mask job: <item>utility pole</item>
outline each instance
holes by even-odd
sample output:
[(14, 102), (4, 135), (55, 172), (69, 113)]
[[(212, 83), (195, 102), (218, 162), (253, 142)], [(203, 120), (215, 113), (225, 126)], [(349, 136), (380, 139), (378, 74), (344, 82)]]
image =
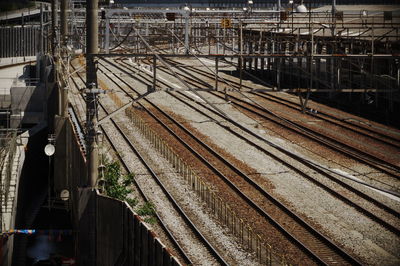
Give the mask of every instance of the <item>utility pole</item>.
[[(61, 0), (60, 26), (61, 32), (61, 50), (60, 48), (61, 56), (61, 60), (62, 60), (66, 63), (67, 63), (65, 59), (66, 59), (68, 55), (67, 44), (68, 27), (67, 22), (67, 1), (69, 0)], [(67, 108), (68, 106), (67, 101), (68, 103), (68, 97), (66, 85), (64, 80), (62, 79), (61, 78), (60, 97), (60, 115), (65, 118), (68, 114)], [(65, 69), (61, 69), (63, 67), (60, 67), (60, 70), (65, 74)]]
[(55, 59), (56, 51), (56, 38), (57, 40), (56, 33), (57, 15), (57, 0), (52, 0), (51, 4), (52, 14), (52, 50), (52, 54)]
[(87, 110), (86, 121), (86, 132), (87, 154), (88, 176), (88, 185), (91, 187), (95, 187), (98, 179), (98, 156), (97, 133), (97, 96), (99, 92), (97, 84), (97, 77), (96, 68), (93, 55), (98, 53), (98, 0), (86, 0), (86, 23), (87, 27), (86, 46), (86, 106)]
[(41, 54), (44, 54), (44, 30), (43, 26), (44, 22), (43, 3), (40, 3), (40, 37), (39, 46), (39, 50)]
[[(336, 40), (337, 42), (336, 35), (336, 0), (332, 0), (332, 8), (331, 13), (332, 19), (331, 23), (332, 23), (331, 27), (331, 31), (333, 42), (333, 47), (331, 53), (335, 54), (336, 53), (337, 45)], [(331, 60), (331, 68), (332, 72), (331, 79), (331, 83), (332, 89), (334, 89), (335, 90), (337, 86), (335, 85), (337, 84), (335, 80), (336, 70), (336, 59), (334, 58), (332, 59)], [(332, 91), (330, 94), (332, 95)]]
[(190, 12), (188, 9), (185, 14), (185, 54), (188, 55), (189, 53), (189, 20)]
[(110, 37), (110, 16), (108, 14), (107, 9), (105, 12), (105, 41), (104, 45), (105, 53), (107, 54), (109, 53)]
[(336, 0), (332, 0), (332, 15), (335, 15), (336, 9)]
[(60, 24), (61, 38), (61, 42), (62, 46), (65, 46), (67, 42), (66, 43), (68, 30), (67, 23), (67, 1), (69, 0), (61, 0), (60, 17)]
[(51, 5), (51, 50), (54, 62), (53, 69), (53, 80), (56, 85), (57, 79), (57, 69), (56, 71), (57, 65), (57, 61), (58, 61), (56, 53), (57, 38), (56, 34), (57, 14), (57, 0), (52, 0)]
[(332, 24), (332, 34), (333, 38), (335, 36), (336, 18), (336, 0), (332, 0), (332, 7), (331, 11), (332, 21), (331, 20)]

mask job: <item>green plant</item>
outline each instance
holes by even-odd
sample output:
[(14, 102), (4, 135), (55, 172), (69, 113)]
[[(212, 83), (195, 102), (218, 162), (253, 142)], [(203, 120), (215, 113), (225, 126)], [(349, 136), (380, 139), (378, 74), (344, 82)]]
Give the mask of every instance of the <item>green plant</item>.
[(138, 204), (138, 200), (135, 198), (126, 198), (126, 202), (132, 207), (136, 206)]
[(155, 207), (153, 203), (149, 201), (150, 202), (146, 202), (138, 209), (137, 210), (138, 215), (143, 216), (154, 216), (155, 214)]
[(155, 205), (151, 202), (146, 202), (136, 210), (137, 213), (144, 218), (144, 221), (150, 224), (154, 224), (158, 221), (157, 220), (155, 216)]
[[(133, 184), (134, 176), (133, 174), (121, 175), (121, 168), (119, 162), (105, 162), (105, 168), (103, 173), (104, 183), (104, 191), (107, 196), (121, 200), (125, 200), (132, 208), (138, 204), (138, 199), (127, 197), (133, 191), (127, 187)], [(136, 212), (141, 216), (144, 216), (144, 221), (150, 224), (154, 224), (158, 221), (155, 217), (155, 205), (151, 202), (147, 202), (137, 208)]]
[[(105, 183), (104, 186), (104, 190), (106, 195), (120, 200), (126, 200), (128, 195), (133, 191), (127, 187), (132, 184), (133, 180), (133, 175), (121, 176), (121, 168), (119, 162), (110, 162), (112, 163), (107, 163), (105, 168), (104, 175), (104, 179)], [(120, 183), (120, 178), (124, 179), (122, 183)]]
[(134, 184), (133, 183), (134, 178), (134, 174), (132, 173), (130, 173), (124, 176), (123, 177), (123, 184), (127, 186), (130, 185)]
[(152, 217), (148, 217), (144, 219), (145, 222), (151, 224), (156, 224), (157, 223), (157, 219), (153, 216)]

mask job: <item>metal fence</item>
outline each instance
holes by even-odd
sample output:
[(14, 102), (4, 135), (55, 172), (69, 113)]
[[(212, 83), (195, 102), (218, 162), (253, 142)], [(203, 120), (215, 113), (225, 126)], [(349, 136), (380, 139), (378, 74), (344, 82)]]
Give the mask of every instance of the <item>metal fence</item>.
[(42, 51), (47, 51), (48, 43), (47, 38), (41, 38), (41, 32), (40, 27), (36, 26), (31, 26), (28, 25), (24, 26), (12, 26), (0, 27), (0, 58), (13, 57), (35, 56), (38, 52)]
[(287, 265), (287, 261), (284, 255), (278, 254), (266, 240), (264, 236), (251, 226), (249, 222), (235, 211), (235, 209), (227, 204), (225, 200), (218, 196), (218, 191), (210, 185), (191, 168), (172, 148), (147, 125), (147, 123), (140, 118), (129, 108), (126, 113), (135, 127), (137, 127), (140, 131), (151, 143), (156, 150), (166, 159), (171, 163), (178, 173), (182, 175), (191, 188), (207, 206), (214, 217), (223, 225), (228, 229), (231, 234), (238, 238), (240, 242), (249, 252), (254, 253), (260, 263), (268, 265), (276, 264)]

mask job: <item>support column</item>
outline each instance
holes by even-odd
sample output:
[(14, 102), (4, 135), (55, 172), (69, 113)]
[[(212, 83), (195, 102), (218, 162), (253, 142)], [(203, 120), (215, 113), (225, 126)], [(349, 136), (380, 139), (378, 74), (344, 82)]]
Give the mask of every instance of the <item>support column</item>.
[(215, 26), (216, 35), (215, 36), (216, 52), (216, 54), (219, 54), (219, 39), (220, 41), (219, 37), (220, 33), (219, 33), (220, 31), (218, 27), (218, 23), (216, 23)]
[(215, 90), (218, 91), (218, 64), (219, 60), (217, 56), (215, 59)]
[(87, 34), (86, 65), (86, 87), (87, 89), (86, 96), (87, 118), (86, 116), (87, 126), (87, 152), (88, 174), (89, 187), (95, 187), (98, 177), (98, 150), (96, 133), (97, 135), (97, 96), (98, 92), (97, 87), (97, 77), (96, 68), (93, 55), (98, 53), (98, 0), (86, 0), (86, 14)]
[(189, 52), (189, 13), (188, 11), (185, 15), (185, 52), (188, 56)]
[(62, 46), (66, 45), (67, 42), (66, 41), (68, 32), (67, 19), (67, 0), (61, 0), (60, 19), (60, 26), (61, 38), (61, 42)]
[(156, 89), (156, 74), (157, 60), (156, 62), (157, 58), (156, 56), (153, 56), (153, 91), (157, 90)]
[[(65, 62), (67, 61), (66, 58), (68, 56), (67, 43), (68, 28), (67, 19), (67, 0), (61, 0), (61, 11), (60, 15), (61, 37), (61, 59)], [(60, 102), (61, 116), (65, 118), (68, 116), (68, 91), (66, 87), (65, 81), (61, 78), (60, 97), (61, 101)], [(65, 71), (61, 65), (59, 69), (62, 73), (67, 74), (66, 69)]]
[(240, 84), (239, 90), (241, 90), (242, 86), (243, 72), (243, 67), (244, 63), (243, 58), (243, 27), (242, 22), (240, 22), (240, 26), (239, 43), (240, 52), (239, 65), (238, 63), (240, 74), (239, 72)]
[(39, 48), (39, 52), (43, 54), (44, 52), (44, 20), (43, 3), (40, 3), (40, 31)]
[(52, 25), (51, 23), (52, 29), (52, 52), (53, 56), (55, 56), (56, 42), (56, 35), (57, 17), (57, 0), (52, 0), (51, 5), (52, 13)]
[(110, 19), (108, 14), (106, 10), (105, 28), (105, 46), (104, 44), (105, 53), (107, 54), (109, 53), (110, 37)]

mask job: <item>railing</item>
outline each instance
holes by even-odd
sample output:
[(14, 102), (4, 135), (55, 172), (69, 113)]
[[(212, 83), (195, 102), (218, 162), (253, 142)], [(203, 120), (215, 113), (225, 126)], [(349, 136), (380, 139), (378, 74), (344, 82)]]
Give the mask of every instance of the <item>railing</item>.
[(192, 168), (186, 164), (184, 160), (160, 137), (140, 118), (131, 109), (127, 109), (126, 113), (135, 127), (137, 127), (144, 136), (150, 141), (153, 146), (163, 157), (169, 161), (176, 170), (185, 180), (189, 184), (191, 189), (199, 196), (202, 201), (206, 203), (212, 214), (218, 221), (228, 229), (231, 234), (238, 238), (243, 247), (255, 255), (258, 261), (262, 264), (270, 265), (275, 264), (288, 265), (285, 255), (281, 255), (276, 253), (271, 245), (266, 241), (264, 236), (256, 231), (253, 227), (219, 196), (217, 190), (211, 187), (202, 177), (198, 176)]

